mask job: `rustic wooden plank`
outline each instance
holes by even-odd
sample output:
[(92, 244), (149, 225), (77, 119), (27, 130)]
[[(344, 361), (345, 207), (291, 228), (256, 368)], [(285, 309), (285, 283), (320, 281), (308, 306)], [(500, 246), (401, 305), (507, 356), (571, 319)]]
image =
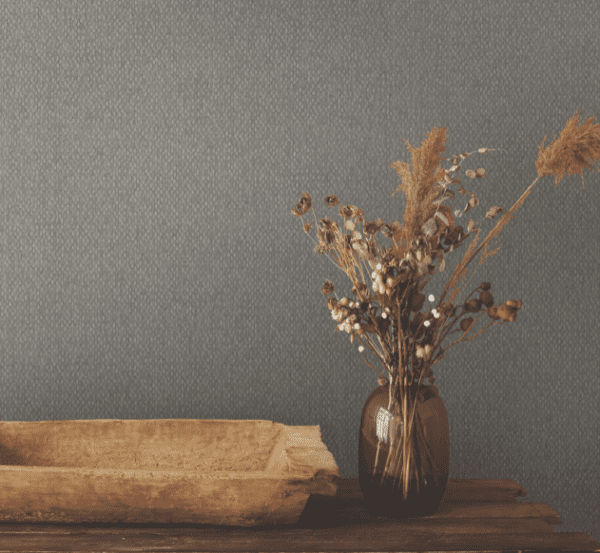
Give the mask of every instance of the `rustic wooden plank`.
[[(514, 481), (509, 479), (449, 479), (446, 491), (444, 496), (444, 500), (456, 501), (458, 500), (481, 501), (513, 501), (518, 497), (526, 497), (526, 490)], [(363, 500), (358, 478), (345, 478), (340, 481), (336, 498), (344, 501), (359, 500)]]
[(533, 503), (528, 503), (542, 515), (543, 519), (551, 525), (562, 525), (562, 519), (561, 515), (545, 503), (535, 502)]
[[(466, 488), (476, 497), (497, 497), (497, 501), (472, 501), (466, 492), (461, 494), (459, 489), (460, 480), (451, 482), (437, 513), (425, 518), (484, 518), (488, 517), (501, 518), (518, 518), (523, 517), (544, 518), (543, 514), (528, 503), (521, 503), (514, 500), (516, 495), (525, 491), (513, 481), (493, 480), (495, 481), (483, 480), (484, 483), (490, 482), (491, 493), (481, 492), (482, 484), (476, 485), (469, 481)], [(318, 527), (326, 520), (328, 524), (338, 524), (352, 522), (372, 522), (385, 519), (370, 515), (365, 509), (357, 479), (342, 479), (338, 488), (338, 494), (333, 498), (310, 497), (299, 520), (302, 525)], [(547, 512), (551, 524), (560, 524), (560, 515), (554, 511)], [(513, 501), (508, 500), (513, 496)]]
[(413, 519), (400, 524), (393, 522), (374, 524), (358, 524), (318, 529), (276, 528), (269, 529), (222, 527), (142, 527), (138, 525), (125, 527), (74, 525), (0, 525), (0, 551), (37, 551), (41, 550), (64, 551), (75, 549), (79, 551), (222, 551), (270, 552), (395, 551), (417, 551), (531, 549), (543, 548), (568, 551), (581, 550), (592, 551), (600, 549), (600, 545), (587, 535), (579, 533), (556, 533), (540, 519), (507, 519), (471, 521), (457, 519), (445, 522), (442, 528), (432, 520)]
[[(541, 511), (529, 503), (513, 503), (502, 501), (496, 503), (482, 502), (451, 502), (443, 501), (435, 514), (421, 518), (429, 520), (435, 520), (442, 524), (449, 519), (521, 519), (530, 518), (543, 520), (550, 525), (558, 525), (561, 521), (560, 515), (550, 508), (546, 506), (548, 510)], [(377, 517), (368, 513), (362, 504), (346, 505), (342, 503), (324, 503), (318, 504), (311, 497), (304, 512), (298, 522), (304, 527), (319, 527), (324, 523), (328, 525), (339, 524), (374, 522), (387, 520), (383, 517)]]

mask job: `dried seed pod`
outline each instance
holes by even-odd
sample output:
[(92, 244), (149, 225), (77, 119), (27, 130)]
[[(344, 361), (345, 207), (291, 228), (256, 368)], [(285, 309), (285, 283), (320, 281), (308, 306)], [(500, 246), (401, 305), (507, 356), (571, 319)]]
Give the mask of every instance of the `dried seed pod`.
[(416, 311), (420, 311), (423, 305), (425, 299), (425, 295), (418, 292), (414, 292), (412, 296), (411, 301), (411, 310)]
[(465, 173), (466, 176), (470, 178), (475, 178), (476, 176), (476, 175), (475, 171), (471, 170), (467, 170)]
[(488, 308), (492, 306), (494, 302), (493, 295), (492, 293), (487, 290), (485, 290), (480, 293), (479, 298), (482, 303)]
[(331, 280), (326, 280), (323, 285), (321, 292), (324, 295), (328, 295), (334, 292), (334, 286)]
[(470, 312), (477, 312), (481, 309), (481, 305), (482, 303), (480, 299), (475, 298), (470, 300), (464, 304), (465, 311)]
[(501, 212), (501, 213), (505, 213), (504, 209), (498, 206), (493, 206), (487, 211), (486, 216), (486, 218), (489, 218), (494, 219), (497, 214)]
[(472, 232), (476, 230), (476, 225), (473, 219), (469, 219), (466, 224), (467, 232)]
[(484, 168), (478, 168), (475, 172), (477, 178), (481, 178), (485, 177), (486, 173)]
[(484, 282), (480, 284), (480, 288), (483, 290), (489, 290), (491, 288), (491, 284), (488, 282)]
[(329, 297), (327, 301), (327, 306), (329, 310), (333, 310), (335, 309), (337, 304), (337, 300), (333, 297)]
[(465, 332), (469, 330), (472, 326), (474, 322), (474, 318), (468, 317), (460, 321), (460, 328)]
[(380, 376), (377, 380), (380, 386), (384, 386), (389, 383), (388, 382), (386, 379)]
[(444, 312), (447, 313), (449, 318), (452, 317), (456, 316), (457, 308), (457, 307), (451, 304), (446, 304), (443, 308)]
[(328, 208), (328, 209), (335, 206), (339, 204), (339, 202), (335, 194), (331, 196), (325, 197), (325, 202)]
[(340, 301), (339, 299), (338, 305), (342, 306), (346, 306), (348, 305), (350, 300), (346, 297), (343, 297)]
[(421, 230), (424, 235), (429, 236), (433, 235), (438, 230), (438, 226), (436, 220), (435, 222), (435, 218), (430, 218), (426, 223), (422, 225)]
[(514, 322), (516, 318), (517, 314), (517, 309), (511, 308), (505, 304), (498, 307), (497, 315), (504, 321), (510, 322)]
[(474, 193), (469, 193), (470, 198), (469, 199), (467, 205), (464, 210), (466, 212), (475, 207), (479, 204), (479, 201), (477, 197)]
[(488, 316), (493, 319), (499, 319), (500, 317), (498, 314), (498, 306), (491, 306), (487, 311)]
[(506, 303), (507, 306), (511, 308), (518, 309), (520, 309), (522, 305), (522, 301), (520, 300), (508, 300)]

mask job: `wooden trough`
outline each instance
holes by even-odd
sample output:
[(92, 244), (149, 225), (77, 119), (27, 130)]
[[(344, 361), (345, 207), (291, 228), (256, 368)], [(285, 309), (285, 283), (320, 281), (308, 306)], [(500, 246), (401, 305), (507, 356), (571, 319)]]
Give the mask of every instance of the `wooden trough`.
[(323, 443), (319, 426), (290, 426), (265, 420), (215, 420), (181, 419), (132, 420), (101, 419), (27, 422), (0, 422), (0, 521), (32, 522), (185, 523), (248, 526), (295, 523), (302, 512), (310, 495), (335, 496), (340, 478), (334, 457)]

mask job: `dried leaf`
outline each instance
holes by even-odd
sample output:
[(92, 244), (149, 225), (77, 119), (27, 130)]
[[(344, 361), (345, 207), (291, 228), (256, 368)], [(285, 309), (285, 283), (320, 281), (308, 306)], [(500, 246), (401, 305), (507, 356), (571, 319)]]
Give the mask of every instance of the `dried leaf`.
[(335, 206), (339, 204), (339, 202), (336, 195), (332, 195), (332, 196), (325, 197), (325, 202), (328, 208), (328, 209)]
[(464, 213), (468, 211), (479, 204), (479, 200), (478, 199), (474, 193), (470, 193), (470, 198), (464, 210)]
[(488, 218), (494, 219), (498, 213), (505, 213), (504, 209), (498, 206), (493, 206), (487, 211), (486, 216)]
[(466, 188), (465, 190), (464, 187), (460, 186), (458, 190), (460, 194), (465, 195), (463, 194), (467, 194)]
[(309, 221), (309, 222), (303, 225), (304, 231), (304, 232), (308, 234), (312, 227), (312, 221)]
[(321, 292), (324, 295), (330, 295), (328, 294), (334, 293), (335, 290), (333, 282), (331, 280), (327, 279), (324, 283)]
[(481, 148), (477, 151), (479, 152), (477, 153), (484, 154), (488, 151), (488, 148)]

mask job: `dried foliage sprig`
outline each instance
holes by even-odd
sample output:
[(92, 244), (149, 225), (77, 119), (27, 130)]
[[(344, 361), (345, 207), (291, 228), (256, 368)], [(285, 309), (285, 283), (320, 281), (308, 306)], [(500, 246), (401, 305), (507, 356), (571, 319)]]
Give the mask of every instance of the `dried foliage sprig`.
[[(405, 498), (411, 471), (413, 425), (418, 397), (409, 399), (409, 386), (418, 380), (419, 386), (426, 377), (433, 385), (434, 379), (431, 367), (445, 357), (445, 351), (460, 342), (474, 339), (490, 327), (514, 321), (522, 305), (522, 300), (508, 300), (499, 305), (495, 303), (490, 282), (483, 282), (470, 293), (459, 306), (454, 303), (460, 292), (466, 289), (476, 269), (500, 249), (489, 250), (490, 242), (513, 217), (540, 178), (555, 174), (557, 186), (566, 173), (581, 175), (584, 188), (584, 169), (593, 170), (600, 157), (600, 125), (591, 117), (581, 126), (578, 111), (548, 147), (543, 147), (546, 137), (540, 146), (536, 167), (538, 176), (506, 213), (502, 207), (491, 206), (484, 217), (491, 220), (503, 214), (480, 244), (480, 221), (467, 220), (465, 228), (455, 223), (455, 216), (460, 217), (480, 204), (477, 196), (463, 187), (457, 173), (463, 160), (475, 153), (484, 154), (494, 149), (482, 148), (474, 152), (451, 156), (451, 169), (441, 169), (447, 129), (435, 127), (417, 149), (406, 142), (413, 165), (398, 161), (390, 165), (399, 175), (401, 183), (393, 194), (400, 191), (407, 197), (403, 223), (365, 220), (363, 210), (351, 205), (341, 205), (335, 195), (324, 198), (328, 209), (340, 205), (338, 215), (343, 218), (342, 228), (328, 217), (317, 223), (310, 194), (304, 193), (292, 213), (300, 218), (312, 208), (317, 230), (316, 252), (327, 257), (350, 278), (355, 299), (338, 298), (332, 281), (326, 280), (321, 292), (328, 297), (327, 305), (337, 325), (335, 330), (349, 332), (351, 342), (358, 339), (367, 364), (379, 374), (378, 381), (383, 386), (387, 380), (367, 359), (365, 346), (373, 352), (388, 373), (390, 401), (388, 411), (394, 404), (394, 416), (402, 416), (404, 428), (402, 452), (388, 456), (384, 476), (395, 473), (401, 465)], [(470, 235), (474, 237), (447, 283), (435, 307), (431, 305), (435, 297), (429, 294), (429, 305), (424, 308), (425, 296), (422, 292), (435, 270), (444, 271), (446, 254), (459, 249)], [(453, 184), (466, 199), (466, 207), (454, 211), (443, 203), (456, 197)], [(481, 252), (479, 262), (465, 286), (461, 288), (469, 263)], [(485, 168), (464, 171), (468, 178), (485, 178)], [(486, 313), (489, 319), (488, 324), (472, 335), (476, 323)], [(380, 246), (375, 238), (379, 232), (392, 241), (389, 246)], [(445, 347), (441, 343), (454, 332), (461, 336)], [(312, 225), (310, 221), (302, 226), (309, 237)]]
[[(600, 158), (600, 124), (594, 124), (594, 117), (589, 118), (581, 126), (578, 111), (550, 145), (544, 148), (546, 137), (540, 146), (536, 165), (538, 177), (507, 212), (500, 206), (491, 206), (484, 217), (491, 220), (503, 214), (480, 244), (480, 221), (467, 220), (465, 227), (456, 224), (455, 217), (460, 217), (480, 204), (476, 194), (465, 189), (457, 172), (465, 159), (475, 153), (484, 154), (495, 149), (488, 148), (444, 158), (447, 129), (434, 127), (417, 149), (405, 141), (411, 156), (411, 165), (398, 161), (391, 164), (402, 181), (394, 193), (400, 191), (407, 197), (403, 223), (365, 220), (363, 210), (353, 205), (342, 205), (335, 195), (324, 198), (328, 209), (339, 206), (338, 214), (343, 220), (341, 225), (327, 217), (317, 222), (310, 194), (304, 193), (292, 213), (300, 218), (312, 209), (317, 233), (316, 252), (327, 257), (350, 278), (355, 299), (337, 297), (333, 282), (326, 281), (321, 293), (332, 296), (326, 301), (333, 319), (339, 323), (335, 330), (348, 332), (352, 343), (356, 338), (361, 342), (360, 351), (369, 348), (382, 364), (391, 381), (408, 379), (408, 383), (428, 377), (433, 384), (432, 365), (443, 359), (448, 348), (460, 342), (473, 339), (490, 327), (514, 321), (523, 302), (512, 300), (496, 305), (488, 283), (482, 283), (459, 305), (454, 304), (471, 261), (481, 252), (478, 266), (497, 253), (500, 248), (490, 249), (490, 243), (513, 217), (541, 177), (555, 174), (557, 186), (566, 173), (583, 175), (584, 168), (592, 170)], [(429, 305), (423, 309), (425, 296), (422, 292), (435, 270), (445, 271), (446, 254), (460, 248), (472, 234), (472, 239), (464, 255), (448, 281), (435, 307), (430, 304), (436, 299), (430, 294)], [(457, 192), (466, 199), (465, 208), (454, 211), (444, 203), (457, 197), (451, 186), (457, 186)], [(464, 175), (472, 180), (486, 177), (485, 169), (466, 170)], [(485, 312), (491, 321), (471, 337), (475, 324)], [(448, 346), (441, 345), (447, 336), (456, 332), (462, 334)], [(375, 237), (380, 233), (392, 241), (389, 246), (380, 245)], [(310, 238), (312, 220), (302, 226)], [(440, 167), (442, 159), (451, 162), (450, 170)], [(380, 383), (385, 381), (381, 372), (377, 371)]]

